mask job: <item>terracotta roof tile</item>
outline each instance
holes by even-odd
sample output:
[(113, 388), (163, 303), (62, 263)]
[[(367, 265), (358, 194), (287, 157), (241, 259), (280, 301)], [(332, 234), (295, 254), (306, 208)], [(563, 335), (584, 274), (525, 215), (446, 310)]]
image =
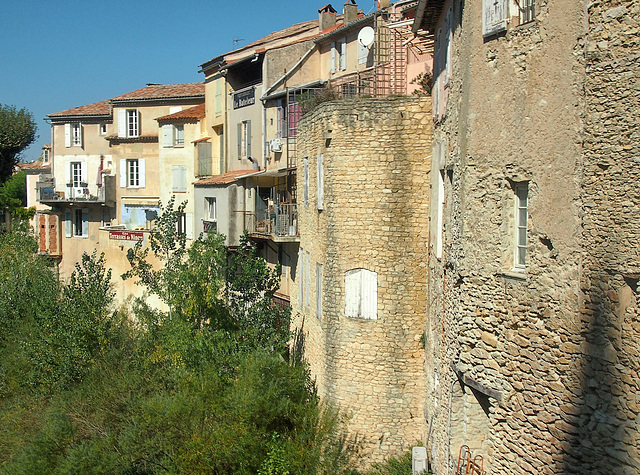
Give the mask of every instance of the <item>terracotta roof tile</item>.
[(224, 174), (213, 176), (208, 178), (200, 179), (194, 183), (195, 186), (210, 185), (223, 185), (228, 184), (234, 182), (235, 178), (244, 175), (251, 173), (256, 172), (256, 170), (237, 170), (235, 171), (231, 171)]
[(17, 164), (17, 167), (23, 170), (24, 170), (50, 169), (50, 164), (44, 164), (41, 160), (37, 160), (37, 161), (27, 163), (21, 162)]
[(108, 100), (98, 102), (74, 108), (51, 114), (47, 115), (50, 117), (75, 116), (85, 116), (108, 115), (111, 113), (111, 107), (109, 99)]
[(200, 119), (204, 118), (205, 114), (205, 103), (171, 114), (160, 117), (156, 119), (157, 121), (172, 120), (181, 120)]
[(197, 83), (175, 84), (165, 85), (153, 84), (125, 94), (112, 98), (111, 102), (130, 101), (157, 99), (187, 97), (193, 97), (204, 96), (204, 82)]

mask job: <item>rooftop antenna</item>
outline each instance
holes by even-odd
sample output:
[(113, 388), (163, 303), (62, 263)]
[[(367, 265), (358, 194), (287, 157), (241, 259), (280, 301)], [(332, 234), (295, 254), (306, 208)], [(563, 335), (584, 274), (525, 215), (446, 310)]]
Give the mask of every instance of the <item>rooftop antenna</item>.
[(234, 37), (233, 40), (233, 47), (235, 48), (238, 44), (239, 43), (245, 41), (243, 38), (238, 37)]

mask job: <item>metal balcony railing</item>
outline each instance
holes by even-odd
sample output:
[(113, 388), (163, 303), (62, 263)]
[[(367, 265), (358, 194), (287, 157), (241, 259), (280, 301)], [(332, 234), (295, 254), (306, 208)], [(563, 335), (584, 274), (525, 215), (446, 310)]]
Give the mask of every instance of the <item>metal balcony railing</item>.
[(279, 204), (271, 206), (267, 209), (259, 211), (255, 213), (245, 213), (245, 228), (252, 234), (258, 234), (282, 238), (287, 237), (292, 237), (294, 238), (298, 236), (298, 223), (297, 204)]
[(53, 181), (49, 180), (38, 182), (36, 186), (37, 192), (37, 198), (39, 202), (51, 204), (69, 202), (77, 202), (98, 203), (103, 204), (114, 199), (114, 177), (110, 176), (105, 176), (103, 186), (98, 186), (97, 184), (79, 183), (74, 184), (68, 183), (63, 190), (57, 189)]

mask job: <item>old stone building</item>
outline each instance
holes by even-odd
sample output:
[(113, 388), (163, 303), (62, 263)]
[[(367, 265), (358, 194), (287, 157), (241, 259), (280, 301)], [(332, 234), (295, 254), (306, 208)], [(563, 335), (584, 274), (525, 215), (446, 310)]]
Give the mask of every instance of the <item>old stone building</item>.
[(295, 318), (293, 327), (299, 332), (297, 341), (303, 351), (322, 397), (337, 404), (350, 417), (349, 430), (362, 441), (366, 464), (406, 450), (421, 439), (424, 392), (423, 332), (426, 289), (426, 245), (428, 233), (428, 199), (430, 135), (430, 102), (429, 98), (400, 97), (343, 100), (323, 103), (301, 120), (299, 141), (302, 159), (297, 170), (301, 242), (296, 274), (298, 290), (291, 292)]
[(425, 436), (435, 474), (447, 474), (455, 469), (461, 446), (466, 445), (488, 473), (639, 473), (639, 331), (637, 283), (640, 274), (638, 165), (639, 3), (634, 1), (551, 0), (475, 2), (420, 0), (415, 27), (430, 31), (434, 38), (434, 118), (427, 304)]

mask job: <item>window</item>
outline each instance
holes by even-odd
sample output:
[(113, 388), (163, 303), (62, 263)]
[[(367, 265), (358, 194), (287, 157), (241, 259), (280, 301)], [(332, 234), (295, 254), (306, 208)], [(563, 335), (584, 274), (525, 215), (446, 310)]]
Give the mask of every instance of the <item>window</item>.
[(120, 159), (120, 186), (123, 188), (145, 188), (145, 159)]
[(319, 320), (322, 318), (322, 264), (316, 264), (316, 315)]
[(345, 316), (349, 317), (369, 319), (377, 320), (377, 273), (366, 269), (354, 269), (345, 272)]
[(82, 147), (82, 127), (80, 123), (65, 123), (65, 147)]
[(176, 224), (176, 230), (178, 234), (184, 234), (188, 240), (193, 238), (192, 228), (193, 226), (193, 213), (184, 213), (180, 215)]
[(88, 237), (88, 211), (84, 209), (74, 209), (65, 211), (65, 237), (81, 237), (85, 238)]
[(519, 11), (519, 16), (520, 24), (523, 24), (531, 22), (535, 19), (535, 0), (517, 0)]
[(172, 187), (173, 192), (187, 192), (187, 187), (186, 166), (173, 166), (172, 172), (173, 174), (173, 189)]
[(515, 205), (515, 230), (514, 269), (523, 270), (526, 265), (527, 231), (528, 197), (528, 182), (521, 182), (514, 185)]
[(82, 180), (82, 162), (71, 162), (70, 167), (71, 183), (73, 187), (80, 187)]
[(127, 137), (137, 137), (139, 134), (138, 111), (134, 109), (126, 110), (127, 124)]
[(184, 147), (184, 124), (174, 125), (170, 124), (166, 124), (162, 126), (162, 137), (163, 147), (167, 148), (172, 147)]
[(249, 158), (251, 157), (251, 121), (243, 121), (237, 124), (238, 142), (238, 159)]
[(107, 127), (106, 124), (102, 123), (104, 124), (100, 124), (100, 134), (102, 135), (106, 135), (107, 131)]

